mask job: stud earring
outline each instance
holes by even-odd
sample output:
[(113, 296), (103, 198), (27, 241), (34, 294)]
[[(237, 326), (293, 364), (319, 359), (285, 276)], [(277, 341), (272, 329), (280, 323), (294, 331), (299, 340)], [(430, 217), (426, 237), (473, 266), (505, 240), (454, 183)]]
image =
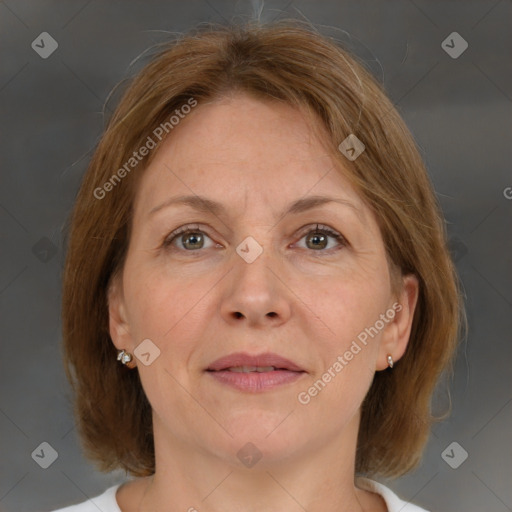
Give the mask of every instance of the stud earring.
[(124, 365), (128, 366), (129, 368), (133, 368), (134, 366), (133, 364), (129, 364), (131, 363), (133, 358), (131, 354), (127, 352), (123, 349), (124, 350), (118, 350), (117, 360), (121, 362)]
[(393, 368), (394, 362), (393, 364), (393, 359), (391, 355), (388, 355), (387, 358), (387, 360), (389, 368)]

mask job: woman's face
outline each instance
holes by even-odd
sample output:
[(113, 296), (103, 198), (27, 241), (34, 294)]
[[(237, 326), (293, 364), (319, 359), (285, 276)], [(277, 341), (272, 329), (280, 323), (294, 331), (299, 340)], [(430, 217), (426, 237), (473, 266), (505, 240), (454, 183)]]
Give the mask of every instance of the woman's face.
[[(134, 354), (144, 389), (154, 411), (154, 428), (169, 439), (233, 462), (244, 444), (252, 442), (267, 461), (316, 449), (357, 424), (358, 412), (376, 371), (387, 368), (387, 353), (397, 362), (405, 350), (415, 301), (414, 280), (407, 278), (402, 296), (393, 296), (383, 241), (374, 216), (348, 182), (298, 110), (278, 103), (262, 102), (243, 94), (197, 107), (174, 128), (143, 175), (136, 197), (130, 245), (121, 278), (110, 295), (110, 329), (115, 345)], [(280, 372), (286, 382), (254, 392), (229, 385), (207, 368), (217, 359), (236, 352), (254, 355), (271, 352), (294, 362), (303, 373)], [(228, 380), (267, 382), (270, 375), (229, 373)], [(198, 209), (191, 203), (165, 204), (181, 196), (202, 197), (211, 202)], [(312, 197), (333, 199), (311, 204)], [(191, 232), (173, 235), (176, 229)]]

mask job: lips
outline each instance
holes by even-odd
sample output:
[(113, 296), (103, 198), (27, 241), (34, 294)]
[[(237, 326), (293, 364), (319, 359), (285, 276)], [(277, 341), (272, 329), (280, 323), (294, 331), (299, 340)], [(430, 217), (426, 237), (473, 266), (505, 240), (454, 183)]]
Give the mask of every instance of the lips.
[(276, 391), (282, 388), (293, 384), (305, 376), (307, 372), (294, 362), (273, 353), (266, 353), (258, 355), (252, 355), (240, 352), (231, 354), (216, 360), (206, 369), (207, 375), (215, 381), (243, 393), (256, 393)]
[(281, 370), (285, 370), (293, 372), (305, 372), (305, 370), (292, 361), (276, 354), (268, 352), (258, 355), (252, 355), (241, 352), (237, 352), (218, 359), (209, 365), (206, 371), (221, 371), (228, 370), (236, 372), (264, 372)]

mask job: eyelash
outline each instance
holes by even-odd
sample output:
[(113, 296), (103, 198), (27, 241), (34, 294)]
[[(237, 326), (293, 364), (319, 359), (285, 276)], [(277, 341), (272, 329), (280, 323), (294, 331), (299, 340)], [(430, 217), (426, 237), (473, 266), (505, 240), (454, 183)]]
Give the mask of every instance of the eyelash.
[[(207, 232), (199, 228), (198, 224), (196, 228), (191, 225), (185, 225), (171, 232), (164, 241), (162, 245), (164, 248), (178, 250), (190, 253), (199, 251), (197, 250), (189, 250), (178, 248), (173, 248), (172, 246), (174, 241), (181, 235), (189, 233), (200, 233), (204, 234), (210, 238)], [(302, 232), (300, 239), (304, 238), (308, 234), (312, 232), (324, 234), (333, 238), (343, 247), (349, 245), (348, 242), (344, 236), (338, 232), (326, 226), (316, 224), (316, 228), (311, 228), (311, 226), (306, 226), (307, 230)], [(311, 252), (322, 252), (330, 254), (334, 251), (341, 249), (331, 248), (332, 249), (319, 250), (317, 251), (311, 250)]]

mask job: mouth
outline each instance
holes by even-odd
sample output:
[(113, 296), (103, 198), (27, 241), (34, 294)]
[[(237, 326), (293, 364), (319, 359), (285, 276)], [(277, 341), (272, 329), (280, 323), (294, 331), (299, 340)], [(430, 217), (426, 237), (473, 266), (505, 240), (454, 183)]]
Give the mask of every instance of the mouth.
[(264, 373), (274, 371), (279, 371), (306, 372), (298, 364), (284, 357), (274, 353), (269, 352), (257, 355), (252, 355), (241, 352), (237, 352), (220, 358), (209, 365), (206, 371), (231, 371), (243, 373), (254, 372)]
[[(270, 372), (278, 370), (289, 370), (286, 368), (277, 368), (273, 366), (260, 367), (254, 366), (238, 366), (234, 367), (229, 367), (222, 370), (216, 370), (219, 371), (228, 371), (238, 373), (247, 373), (256, 372), (261, 373)], [(214, 370), (207, 370), (210, 371), (216, 371)]]
[(233, 387), (240, 391), (253, 392), (260, 392), (269, 390), (295, 381), (307, 373), (307, 372), (292, 361), (276, 354), (269, 353), (253, 356), (243, 353), (235, 353), (217, 360), (209, 366), (206, 370), (216, 381)]

